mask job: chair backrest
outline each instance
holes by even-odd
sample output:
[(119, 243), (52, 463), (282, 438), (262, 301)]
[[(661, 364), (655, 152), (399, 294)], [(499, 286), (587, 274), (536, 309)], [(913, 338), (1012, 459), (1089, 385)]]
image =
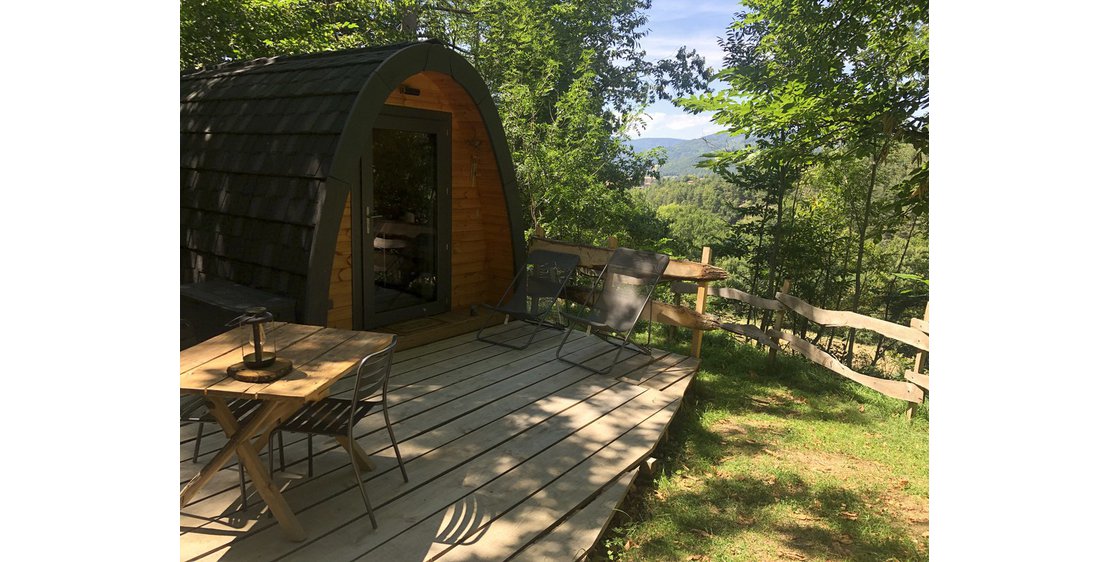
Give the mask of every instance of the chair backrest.
[(624, 248), (616, 248), (601, 273), (602, 289), (591, 310), (590, 317), (620, 332), (627, 332), (634, 327), (669, 262), (669, 256), (648, 251), (641, 251)]
[(534, 314), (549, 309), (561, 293), (567, 281), (577, 268), (580, 259), (578, 255), (536, 249), (529, 252), (523, 269), (515, 277), (511, 295), (508, 302), (512, 307), (523, 311), (528, 310)]
[(395, 334), (388, 345), (383, 349), (367, 356), (362, 359), (356, 371), (355, 384), (353, 391), (353, 401), (359, 401), (364, 400), (384, 391), (387, 383), (392, 361), (393, 350), (397, 344), (397, 337)]

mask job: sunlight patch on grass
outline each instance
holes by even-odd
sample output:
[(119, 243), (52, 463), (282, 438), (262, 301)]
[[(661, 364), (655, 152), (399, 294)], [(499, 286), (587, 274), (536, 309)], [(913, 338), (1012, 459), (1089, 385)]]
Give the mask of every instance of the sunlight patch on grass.
[(593, 559), (648, 560), (926, 560), (928, 556), (928, 408), (920, 408), (911, 425), (903, 418), (905, 403), (881, 395), (795, 357), (784, 356), (770, 369), (764, 352), (720, 334), (707, 334), (701, 370), (685, 404), (672, 426), (670, 439), (656, 451), (664, 470), (625, 505), (631, 517), (609, 531)]

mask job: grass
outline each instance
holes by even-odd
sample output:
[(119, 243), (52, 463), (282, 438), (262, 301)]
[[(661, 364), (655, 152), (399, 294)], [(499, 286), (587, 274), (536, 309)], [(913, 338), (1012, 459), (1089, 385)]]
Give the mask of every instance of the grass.
[(706, 334), (701, 369), (684, 406), (671, 426), (669, 439), (655, 452), (664, 467), (653, 480), (639, 482), (622, 509), (627, 513), (610, 528), (590, 560), (928, 560), (928, 404), (919, 408), (911, 424), (904, 419), (906, 402), (888, 398), (797, 357), (781, 354), (773, 370), (768, 367), (766, 353), (719, 332)]

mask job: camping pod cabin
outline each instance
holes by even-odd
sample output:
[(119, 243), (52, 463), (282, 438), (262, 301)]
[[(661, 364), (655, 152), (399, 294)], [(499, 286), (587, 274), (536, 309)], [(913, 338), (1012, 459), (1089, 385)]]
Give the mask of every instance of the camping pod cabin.
[[(266, 301), (285, 312), (278, 319), (339, 328), (370, 329), (496, 301), (523, 259), (525, 243), (513, 168), (500, 119), (490, 93), (474, 68), (462, 57), (437, 42), (415, 43), (230, 63), (211, 69), (184, 73), (181, 78), (181, 201), (182, 317), (187, 319), (186, 294), (199, 302)], [(219, 328), (211, 325), (197, 335), (206, 336)]]

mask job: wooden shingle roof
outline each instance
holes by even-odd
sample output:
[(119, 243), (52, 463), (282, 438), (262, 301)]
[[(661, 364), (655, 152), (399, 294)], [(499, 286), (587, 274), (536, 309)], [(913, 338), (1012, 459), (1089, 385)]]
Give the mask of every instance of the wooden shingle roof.
[(219, 278), (300, 299), (304, 292), (315, 231), (320, 221), (323, 195), (341, 135), (359, 94), (384, 60), (414, 43), (308, 55), (267, 58), (222, 65), (213, 69), (184, 73), (181, 78), (181, 238), (183, 283)]

